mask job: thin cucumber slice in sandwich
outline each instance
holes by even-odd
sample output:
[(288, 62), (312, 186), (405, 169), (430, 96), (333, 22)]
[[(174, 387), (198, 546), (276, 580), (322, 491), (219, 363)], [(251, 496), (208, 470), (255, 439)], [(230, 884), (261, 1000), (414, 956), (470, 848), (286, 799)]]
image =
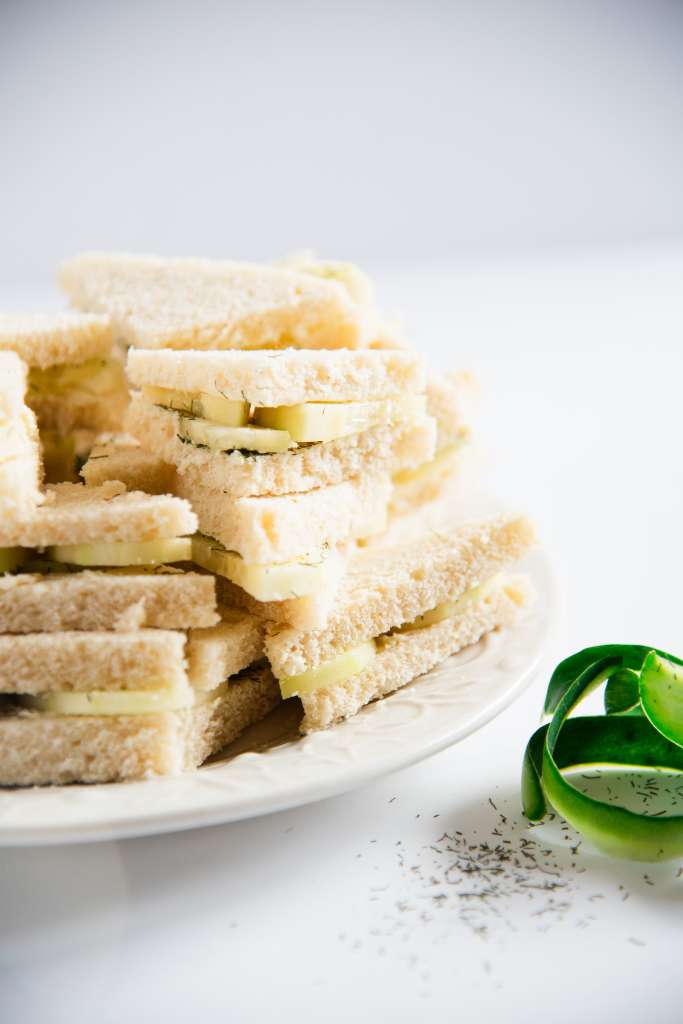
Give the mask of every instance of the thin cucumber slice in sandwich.
[(203, 535), (194, 535), (192, 550), (192, 560), (203, 568), (229, 579), (259, 601), (280, 601), (301, 597), (324, 590), (329, 584), (335, 560), (331, 557), (322, 562), (311, 564), (302, 563), (248, 564), (239, 554), (225, 549), (217, 542)]
[(281, 694), (284, 699), (336, 685), (364, 671), (372, 662), (376, 655), (376, 645), (374, 640), (370, 639), (348, 650), (315, 668), (300, 674), (279, 679)]
[(477, 587), (472, 588), (455, 600), (443, 602), (419, 616), (414, 620), (400, 627), (396, 632), (408, 632), (429, 627), (456, 616), (464, 611), (468, 606), (489, 596), (502, 586), (502, 575), (496, 575)]
[(219, 395), (214, 395), (203, 392), (196, 394), (189, 392), (154, 386), (144, 386), (143, 391), (145, 397), (155, 404), (175, 411), (187, 413), (227, 427), (238, 427), (248, 424), (250, 405), (244, 401), (227, 399)]
[(363, 402), (314, 402), (268, 408), (257, 408), (254, 413), (254, 422), (258, 425), (288, 432), (292, 439), (299, 443), (325, 442), (348, 436), (397, 419), (411, 419), (423, 412), (425, 407), (425, 396), (415, 395), (399, 400), (392, 399)]
[(182, 417), (179, 429), (180, 437), (185, 441), (217, 451), (231, 451), (238, 450), (249, 451), (265, 454), (275, 454), (284, 452), (294, 446), (289, 433), (283, 430), (271, 429), (254, 426), (226, 427), (211, 422), (205, 419)]
[(170, 562), (190, 561), (192, 557), (192, 539), (187, 536), (146, 541), (59, 545), (46, 548), (46, 559), (62, 563), (87, 567), (158, 565)]
[(228, 680), (213, 690), (198, 692), (186, 684), (146, 691), (104, 691), (74, 692), (60, 691), (37, 695), (24, 695), (19, 699), (22, 706), (44, 713), (62, 716), (86, 716), (90, 715), (107, 716), (147, 714), (164, 711), (173, 711), (194, 706), (223, 695), (227, 689)]

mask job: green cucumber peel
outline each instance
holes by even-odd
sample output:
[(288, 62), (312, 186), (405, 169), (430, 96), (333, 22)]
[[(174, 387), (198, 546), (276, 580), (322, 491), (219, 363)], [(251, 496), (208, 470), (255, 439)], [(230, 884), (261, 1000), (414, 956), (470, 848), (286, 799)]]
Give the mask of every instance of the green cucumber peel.
[[(551, 677), (545, 703), (546, 713), (552, 714), (551, 721), (537, 729), (527, 745), (522, 770), (522, 800), (524, 812), (531, 821), (540, 821), (551, 806), (594, 845), (610, 855), (645, 861), (658, 861), (683, 856), (683, 815), (658, 817), (605, 803), (578, 790), (562, 773), (585, 766), (614, 767), (683, 773), (683, 660), (655, 649), (636, 645), (605, 645), (584, 650), (562, 661)], [(568, 717), (580, 702), (601, 684), (605, 684), (605, 716)]]

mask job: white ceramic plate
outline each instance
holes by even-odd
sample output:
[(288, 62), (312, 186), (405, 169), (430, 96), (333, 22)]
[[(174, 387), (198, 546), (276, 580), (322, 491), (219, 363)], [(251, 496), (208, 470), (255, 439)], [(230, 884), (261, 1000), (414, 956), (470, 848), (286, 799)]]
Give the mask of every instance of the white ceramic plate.
[(288, 701), (225, 752), (193, 774), (134, 783), (8, 790), (0, 791), (0, 845), (36, 845), (112, 839), (159, 833), (233, 821), (301, 805), (351, 789), (363, 783), (426, 758), (478, 730), (511, 703), (531, 680), (558, 617), (557, 590), (549, 564), (543, 553), (537, 553), (525, 563), (537, 589), (537, 600), (512, 629), (498, 631), (457, 655), (404, 689), (364, 709), (358, 716), (327, 731), (297, 739), (298, 701)]

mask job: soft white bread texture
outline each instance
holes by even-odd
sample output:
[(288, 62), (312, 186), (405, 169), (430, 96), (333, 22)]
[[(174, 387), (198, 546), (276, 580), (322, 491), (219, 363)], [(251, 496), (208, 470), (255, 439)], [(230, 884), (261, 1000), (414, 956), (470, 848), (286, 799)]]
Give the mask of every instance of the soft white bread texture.
[(363, 524), (384, 520), (392, 487), (388, 476), (373, 475), (299, 493), (276, 495), (248, 496), (235, 498), (207, 488), (178, 474), (175, 487), (176, 494), (191, 500), (198, 519), (201, 532), (219, 541), (226, 549), (239, 553), (247, 563), (264, 564), (297, 561), (319, 562), (332, 547), (352, 536), (370, 531)]
[(5, 634), (41, 632), (52, 633), (64, 630), (101, 631), (105, 630), (128, 631), (145, 628), (182, 629), (214, 626), (219, 620), (216, 607), (214, 578), (208, 575), (163, 566), (163, 571), (116, 573), (86, 571), (45, 576), (30, 574), (0, 576), (0, 632)]
[(364, 671), (335, 686), (301, 695), (305, 715), (300, 730), (307, 732), (323, 729), (358, 712), (363, 706), (404, 686), (468, 645), (473, 644), (495, 628), (511, 624), (531, 597), (531, 590), (524, 576), (504, 580), (500, 586), (466, 604), (461, 612), (432, 626), (384, 636), (378, 643), (378, 651), (374, 659)]
[(36, 418), (24, 403), (26, 384), (26, 367), (14, 352), (0, 352), (0, 529), (9, 528), (33, 515), (42, 500), (41, 488), (42, 468)]
[(77, 308), (111, 315), (118, 336), (131, 345), (148, 348), (194, 349), (311, 348), (353, 348), (364, 343), (367, 333), (367, 309), (353, 300), (343, 283), (280, 267), (194, 259), (164, 259), (152, 256), (92, 252), (83, 254), (63, 264), (58, 276), (59, 283)]
[(0, 546), (21, 546), (31, 548), (59, 544), (102, 542), (139, 541), (190, 534), (196, 531), (197, 520), (188, 503), (176, 497), (166, 496), (152, 496), (137, 492), (128, 492), (122, 483), (113, 481), (96, 488), (89, 488), (82, 484), (65, 483), (49, 486), (46, 490), (45, 502), (27, 522), (16, 524), (0, 521)]
[(244, 672), (230, 683), (225, 693), (196, 707), (181, 711), (129, 716), (84, 716), (62, 717), (21, 710), (10, 704), (0, 711), (0, 785), (11, 786), (126, 781), (177, 773), (195, 768), (237, 738), (247, 727), (263, 718), (280, 700), (278, 685), (267, 667), (257, 666)]
[(215, 352), (192, 351), (178, 352), (129, 350), (127, 371), (130, 382), (136, 388), (149, 385), (191, 392), (217, 393), (230, 400), (244, 400), (258, 407), (271, 407), (309, 402), (329, 401), (336, 402), (371, 401), (424, 392), (426, 381), (422, 360), (416, 353), (404, 351), (321, 351), (288, 349), (283, 351)]
[(92, 358), (108, 356), (112, 348), (113, 336), (110, 322), (107, 317), (73, 312), (61, 313), (0, 313), (0, 350), (13, 350), (30, 366), (45, 369), (57, 365), (82, 363)]
[(522, 556), (533, 542), (533, 529), (527, 518), (500, 516), (482, 522), (470, 523), (449, 531), (426, 536), (418, 543), (386, 549), (365, 549), (360, 551), (350, 566), (326, 625), (323, 629), (306, 631), (269, 626), (266, 638), (266, 654), (278, 678), (300, 674), (329, 660), (348, 648), (408, 623), (443, 602), (455, 600)]
[(434, 419), (422, 415), (409, 422), (379, 426), (334, 441), (303, 446), (280, 454), (245, 455), (240, 452), (214, 452), (185, 442), (179, 438), (180, 417), (177, 412), (157, 407), (138, 395), (133, 397), (126, 414), (126, 430), (163, 461), (174, 465), (186, 479), (188, 487), (198, 482), (211, 489), (235, 496), (271, 494), (275, 495), (309, 490), (367, 474), (393, 473), (417, 466), (434, 456), (436, 432)]
[(186, 683), (185, 658), (186, 633), (155, 629), (143, 629), (128, 633), (71, 631), (0, 636), (0, 694), (37, 694), (51, 691), (128, 690), (154, 690)]
[(149, 493), (171, 492), (191, 502), (198, 518), (200, 531), (217, 540), (228, 550), (238, 552), (247, 562), (261, 564), (294, 560), (313, 561), (321, 559), (329, 548), (350, 537), (368, 533), (365, 524), (381, 522), (385, 517), (392, 489), (390, 479), (386, 474), (372, 474), (307, 491), (288, 494), (235, 497), (205, 485), (203, 479), (177, 473), (173, 467), (136, 447), (120, 448), (114, 445), (102, 445), (96, 449), (81, 473), (89, 484), (100, 484), (112, 479), (124, 482), (127, 486), (143, 487)]
[(262, 656), (262, 624), (250, 615), (227, 610), (225, 620), (205, 629), (192, 629), (188, 633), (161, 629), (139, 629), (128, 632), (100, 631), (72, 631), (0, 635), (0, 694), (36, 694), (54, 691), (81, 692), (105, 690), (150, 691), (188, 684), (196, 690), (212, 689)]
[(130, 491), (141, 491), (148, 494), (173, 494), (175, 486), (176, 468), (140, 446), (139, 442), (130, 435), (122, 435), (115, 439), (95, 444), (91, 450), (87, 461), (81, 470), (81, 476), (88, 486), (99, 486), (105, 482), (115, 480), (123, 482)]
[(203, 691), (213, 689), (224, 680), (261, 658), (263, 653), (264, 623), (257, 617), (230, 607), (220, 607), (221, 621), (210, 628), (190, 630), (187, 647), (188, 675), (194, 689)]

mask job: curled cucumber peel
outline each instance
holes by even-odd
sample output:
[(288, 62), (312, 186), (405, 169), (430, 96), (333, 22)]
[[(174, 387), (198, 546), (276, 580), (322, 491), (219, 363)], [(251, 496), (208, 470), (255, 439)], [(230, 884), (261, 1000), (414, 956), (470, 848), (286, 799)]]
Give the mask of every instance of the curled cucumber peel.
[[(584, 766), (605, 766), (683, 773), (683, 660), (653, 648), (633, 645), (604, 645), (583, 650), (560, 663), (549, 681), (544, 710), (552, 718), (532, 735), (525, 752), (522, 777), (523, 811), (531, 821), (541, 821), (550, 805), (594, 845), (609, 855), (643, 861), (659, 861), (683, 856), (683, 815), (661, 816), (631, 811), (580, 792), (563, 774)], [(600, 685), (604, 685), (605, 715), (569, 717), (580, 702)]]

